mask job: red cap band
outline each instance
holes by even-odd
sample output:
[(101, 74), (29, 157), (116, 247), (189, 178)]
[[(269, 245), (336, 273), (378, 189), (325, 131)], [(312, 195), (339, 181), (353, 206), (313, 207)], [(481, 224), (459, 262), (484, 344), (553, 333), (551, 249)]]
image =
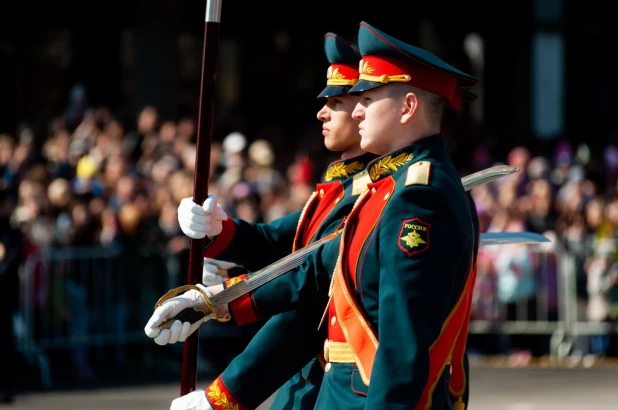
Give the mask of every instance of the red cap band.
[(450, 75), (442, 71), (414, 64), (407, 63), (397, 59), (379, 56), (363, 56), (359, 70), (361, 80), (386, 83), (393, 82), (403, 82), (441, 96), (451, 101), (455, 93), (457, 86), (457, 79)]
[(350, 65), (337, 63), (333, 63), (328, 69), (327, 74), (327, 85), (338, 85), (342, 86), (349, 85), (353, 85), (357, 82), (359, 77), (359, 73), (357, 67)]

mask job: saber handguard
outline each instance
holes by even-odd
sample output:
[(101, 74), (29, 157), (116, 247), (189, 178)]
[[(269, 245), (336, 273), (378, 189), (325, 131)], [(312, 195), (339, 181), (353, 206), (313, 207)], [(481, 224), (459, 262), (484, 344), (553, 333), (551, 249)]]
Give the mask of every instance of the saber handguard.
[(166, 319), (159, 327), (162, 329), (169, 329), (176, 320), (183, 322), (195, 323), (208, 315), (213, 314), (219, 322), (226, 322), (231, 319), (231, 315), (227, 313), (221, 317), (219, 317), (210, 297), (203, 288), (195, 285), (184, 285), (170, 290), (163, 295), (155, 304), (155, 309), (156, 309), (168, 300), (185, 292), (191, 290), (196, 290), (200, 292), (203, 298), (203, 302), (191, 308), (185, 309), (176, 316), (177, 317)]

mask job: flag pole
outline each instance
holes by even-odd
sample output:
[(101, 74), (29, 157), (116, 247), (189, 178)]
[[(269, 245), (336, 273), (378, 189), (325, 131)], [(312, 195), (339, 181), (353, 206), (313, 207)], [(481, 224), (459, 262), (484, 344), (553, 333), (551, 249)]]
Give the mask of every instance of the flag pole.
[[(216, 77), (219, 41), (221, 6), (222, 0), (207, 0), (205, 18), (200, 95), (199, 104), (193, 196), (194, 202), (201, 205), (208, 195), (208, 184), (210, 177), (210, 159), (214, 112)], [(181, 397), (195, 390), (197, 378), (197, 363), (199, 332), (198, 328), (183, 344), (183, 353), (181, 379)], [(203, 251), (206, 239), (190, 239), (189, 268), (187, 278), (187, 284), (194, 285), (200, 281), (203, 265)]]

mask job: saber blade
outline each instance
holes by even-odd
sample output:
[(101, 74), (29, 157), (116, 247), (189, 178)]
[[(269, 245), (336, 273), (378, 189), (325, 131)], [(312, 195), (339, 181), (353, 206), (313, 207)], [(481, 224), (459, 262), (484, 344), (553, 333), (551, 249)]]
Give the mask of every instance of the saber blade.
[(500, 165), (498, 166), (494, 166), (474, 173), (462, 178), (462, 183), (467, 191), (471, 190), (481, 185), (486, 184), (493, 181), (503, 177), (514, 173), (520, 170), (517, 168), (505, 165)]
[(481, 233), (480, 244), (482, 246), (499, 245), (518, 244), (538, 244), (552, 242), (547, 238), (541, 234), (530, 232), (493, 232), (489, 233)]
[[(242, 280), (211, 297), (210, 300), (216, 310), (272, 280), (286, 273), (302, 264), (308, 254), (332, 239), (341, 231), (337, 231), (296, 251), (251, 275), (246, 279)], [(465, 190), (468, 191), (477, 187), (518, 171), (518, 168), (502, 165), (485, 169), (462, 178), (462, 184)], [(521, 233), (510, 233), (510, 239), (500, 238), (501, 234), (485, 237), (486, 234), (481, 234), (481, 246), (488, 245), (515, 243), (536, 243), (541, 241), (539, 237), (535, 238), (528, 236), (515, 236)], [(194, 323), (205, 315), (190, 308), (181, 312), (175, 319)], [(169, 328), (175, 320), (168, 320), (160, 326), (163, 328)]]
[(335, 232), (309, 244), (304, 247), (260, 270), (255, 272), (245, 279), (225, 289), (219, 293), (210, 298), (216, 310), (241, 296), (250, 292), (260, 287), (266, 283), (280, 276), (301, 265), (305, 260), (308, 254), (312, 252), (319, 247), (337, 237), (341, 233), (341, 229)]
[[(308, 245), (297, 252), (305, 251), (298, 255), (294, 253), (251, 275), (247, 279), (227, 288), (210, 298), (215, 308), (217, 309), (258, 288), (270, 281), (301, 265), (306, 258), (307, 254), (319, 247), (337, 237), (330, 235)], [(480, 246), (519, 244), (537, 244), (551, 242), (546, 236), (531, 232), (493, 232), (491, 233), (481, 233), (480, 238)], [(294, 259), (289, 257), (294, 255)]]

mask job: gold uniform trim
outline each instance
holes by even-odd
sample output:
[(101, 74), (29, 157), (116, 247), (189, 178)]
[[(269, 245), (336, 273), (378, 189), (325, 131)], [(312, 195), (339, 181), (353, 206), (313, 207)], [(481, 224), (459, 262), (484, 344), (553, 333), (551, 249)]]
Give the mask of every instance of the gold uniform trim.
[(325, 344), (324, 353), (324, 357), (327, 362), (338, 363), (355, 363), (354, 355), (348, 343), (346, 342), (338, 342), (327, 340)]
[(330, 181), (334, 178), (342, 177), (346, 178), (364, 169), (365, 165), (357, 161), (355, 161), (348, 164), (343, 163), (345, 162), (336, 163), (332, 165), (327, 169), (325, 177), (325, 181)]
[(241, 276), (235, 276), (237, 277), (230, 278), (230, 279), (226, 281), (226, 287), (230, 287), (235, 285), (244, 280)]
[(385, 74), (378, 76), (371, 75), (365, 74), (360, 74), (359, 79), (371, 82), (375, 82), (385, 84), (392, 82), (400, 82), (405, 83), (411, 80), (411, 75), (396, 75), (390, 76)]
[(355, 85), (358, 81), (358, 79), (328, 79), (327, 81), (327, 85), (336, 86), (351, 86)]
[(221, 390), (218, 384), (218, 378), (210, 386), (207, 396), (214, 400), (214, 404), (217, 406), (221, 406), (222, 410), (239, 410), (239, 405), (234, 402), (233, 398), (228, 398), (225, 392)]
[(417, 185), (429, 185), (429, 181), (431, 170), (431, 163), (427, 161), (421, 161), (411, 164), (407, 171), (407, 174), (404, 186)]
[[(299, 247), (297, 243), (299, 239), (299, 234), (300, 228), (303, 223), (306, 216), (306, 213), (309, 207), (318, 195), (318, 191), (314, 191), (309, 198), (305, 204), (300, 214), (296, 230), (292, 251), (296, 251)], [(304, 246), (304, 244), (300, 244), (300, 247)]]
[(327, 85), (338, 86), (351, 86), (355, 85), (359, 80), (354, 78), (352, 79), (346, 79), (344, 75), (340, 73), (338, 68), (333, 69), (331, 65), (327, 71)]
[(399, 167), (412, 160), (413, 156), (414, 155), (410, 154), (402, 153), (393, 158), (390, 155), (380, 159), (370, 167), (369, 175), (372, 181), (376, 181), (382, 175), (387, 173), (391, 171), (396, 171)]

